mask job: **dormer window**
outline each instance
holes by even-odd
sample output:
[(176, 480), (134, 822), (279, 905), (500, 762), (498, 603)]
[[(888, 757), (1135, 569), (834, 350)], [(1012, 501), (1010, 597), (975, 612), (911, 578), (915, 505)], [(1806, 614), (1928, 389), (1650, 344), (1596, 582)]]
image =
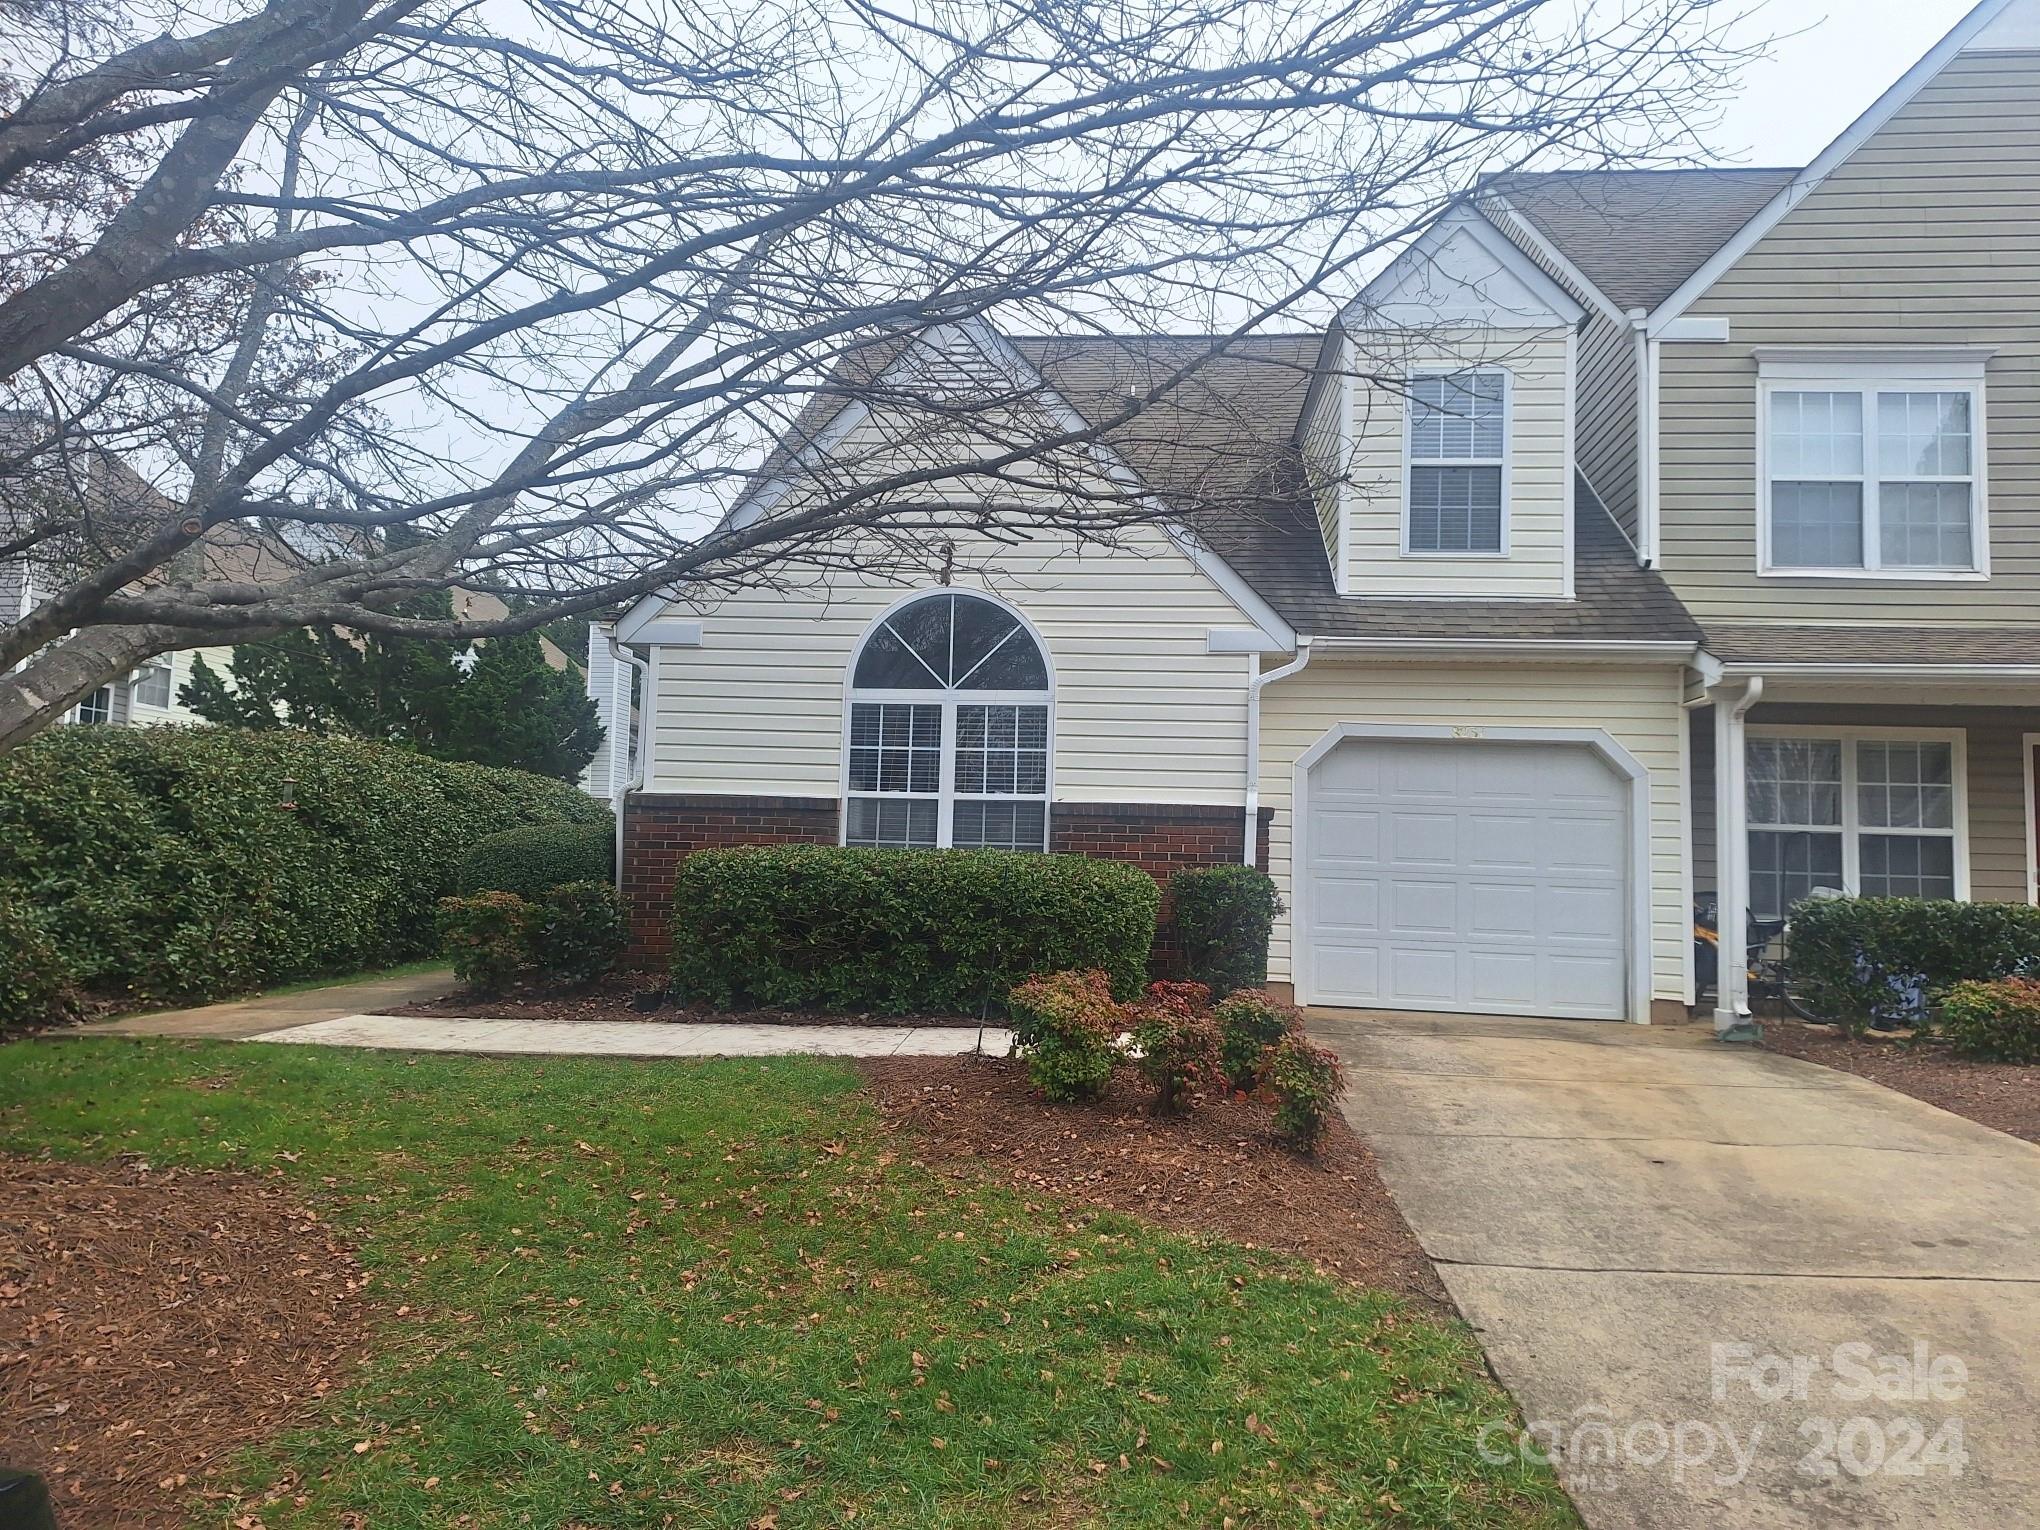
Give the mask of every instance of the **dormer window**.
[(1499, 368), (1412, 377), (1408, 384), (1408, 418), (1403, 549), (1406, 555), (1495, 556), (1506, 552), (1508, 436), (1508, 375)]
[(1760, 572), (1774, 576), (1927, 579), (1979, 578), (1987, 572), (1981, 363), (1927, 367), (1914, 376), (1902, 363), (1834, 368), (1825, 376), (1814, 361), (1783, 367), (1766, 360), (1760, 389), (1762, 460), (1760, 475)]

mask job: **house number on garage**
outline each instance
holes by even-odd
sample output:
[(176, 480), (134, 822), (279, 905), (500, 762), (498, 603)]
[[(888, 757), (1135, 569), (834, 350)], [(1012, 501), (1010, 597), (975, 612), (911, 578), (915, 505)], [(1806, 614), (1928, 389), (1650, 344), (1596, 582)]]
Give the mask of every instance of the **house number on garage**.
[(1454, 738), (1471, 739), (1477, 739), (1483, 736), (1481, 729), (1474, 727), (1458, 726), (1453, 729)]

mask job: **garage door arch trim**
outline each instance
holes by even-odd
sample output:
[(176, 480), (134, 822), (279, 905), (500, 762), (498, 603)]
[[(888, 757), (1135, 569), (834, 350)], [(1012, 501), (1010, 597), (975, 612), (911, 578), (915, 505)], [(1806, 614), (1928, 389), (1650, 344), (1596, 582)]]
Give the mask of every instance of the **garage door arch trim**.
[(1301, 957), (1308, 930), (1309, 784), (1313, 766), (1347, 741), (1414, 741), (1460, 743), (1473, 747), (1488, 743), (1538, 743), (1582, 745), (1593, 749), (1629, 787), (1629, 825), (1628, 1010), (1631, 1023), (1649, 1024), (1652, 962), (1650, 899), (1650, 784), (1648, 771), (1631, 752), (1603, 729), (1511, 726), (1341, 723), (1332, 727), (1298, 757), (1294, 767), (1291, 816), (1290, 891), (1292, 944), (1297, 948), (1291, 967), (1299, 1004), (1317, 1002), (1309, 987), (1309, 962)]

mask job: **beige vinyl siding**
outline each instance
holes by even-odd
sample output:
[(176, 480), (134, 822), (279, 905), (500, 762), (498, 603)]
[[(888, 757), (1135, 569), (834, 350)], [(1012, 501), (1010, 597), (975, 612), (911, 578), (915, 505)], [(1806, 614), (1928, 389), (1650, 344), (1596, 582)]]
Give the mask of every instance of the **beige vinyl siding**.
[[(2029, 898), (2024, 734), (2040, 731), (2040, 708), (1812, 704), (1790, 702), (1753, 707), (1748, 719), (1751, 724), (1875, 730), (1880, 727), (1958, 729), (1966, 734), (1970, 892), (1977, 901), (2024, 902)], [(1696, 718), (1694, 774), (1696, 889), (1713, 890), (1715, 861), (1714, 778), (1711, 712)]]
[[(1730, 319), (1730, 344), (1666, 344), (1661, 367), (1662, 571), (1703, 624), (1714, 621), (1859, 619), (1923, 624), (2040, 623), (2040, 53), (1963, 53), (1724, 276), (1691, 311)], [(1964, 583), (1778, 578), (1757, 576), (1757, 346), (1944, 345), (1995, 348), (1987, 369), (1990, 581)]]
[(1422, 333), (1379, 343), (1384, 354), (1361, 361), (1357, 368), (1391, 380), (1419, 373), (1494, 366), (1510, 373), (1509, 460), (1505, 557), (1404, 556), (1403, 540), (1406, 401), (1398, 383), (1358, 381), (1351, 391), (1349, 433), (1353, 446), (1348, 501), (1348, 591), (1355, 595), (1565, 598), (1572, 481), (1569, 418), (1571, 332), (1566, 329), (1518, 330), (1483, 329)]
[(1638, 483), (1636, 331), (1594, 310), (1578, 344), (1578, 375), (1575, 382), (1577, 424), (1576, 456), (1580, 471), (1633, 542), (1637, 533)]
[[(1241, 614), (1155, 526), (1137, 528), (1117, 547), (1029, 544), (1012, 549), (957, 533), (957, 586), (988, 589), (1025, 613), (1043, 637), (1056, 678), (1052, 791), (1056, 801), (1243, 803), (1246, 684), (1251, 658), (1206, 653), (1208, 631), (1248, 625)], [(650, 791), (837, 797), (840, 791), (846, 677), (852, 654), (876, 617), (915, 588), (940, 584), (933, 570), (924, 580), (895, 583), (841, 572), (782, 590), (739, 593), (698, 613), (675, 608), (673, 615), (702, 621), (701, 648), (656, 648)], [(964, 572), (972, 564), (990, 565), (989, 572)]]
[(1340, 430), (1349, 384), (1345, 373), (1350, 364), (1347, 347), (1343, 342), (1336, 354), (1336, 373), (1321, 379), (1302, 432), (1302, 451), (1315, 509), (1328, 560), (1336, 570), (1341, 556), (1339, 512), (1346, 471), (1346, 446)]
[[(1287, 902), (1292, 892), (1294, 762), (1339, 723), (1599, 728), (1635, 756), (1649, 774), (1651, 821), (1652, 994), (1657, 998), (1683, 1002), (1691, 933), (1683, 894), (1684, 827), (1680, 735), (1686, 717), (1680, 708), (1681, 672), (1673, 667), (1393, 664), (1323, 658), (1296, 676), (1270, 686), (1263, 694), (1261, 800), (1272, 812), (1269, 868)], [(1277, 982), (1291, 980), (1291, 932), (1286, 916), (1278, 922), (1271, 946), (1270, 977)]]

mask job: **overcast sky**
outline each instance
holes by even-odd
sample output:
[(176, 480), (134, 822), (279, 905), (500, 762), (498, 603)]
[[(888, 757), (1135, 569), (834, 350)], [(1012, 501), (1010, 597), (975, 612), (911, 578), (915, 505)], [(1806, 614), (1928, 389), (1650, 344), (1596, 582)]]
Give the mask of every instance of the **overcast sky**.
[(1729, 105), (1717, 144), (1731, 163), (1798, 167), (1809, 161), (1972, 8), (1973, 0), (1767, 0), (1755, 16), (1755, 35), (1783, 34), (1770, 59), (1750, 67), (1741, 97)]

